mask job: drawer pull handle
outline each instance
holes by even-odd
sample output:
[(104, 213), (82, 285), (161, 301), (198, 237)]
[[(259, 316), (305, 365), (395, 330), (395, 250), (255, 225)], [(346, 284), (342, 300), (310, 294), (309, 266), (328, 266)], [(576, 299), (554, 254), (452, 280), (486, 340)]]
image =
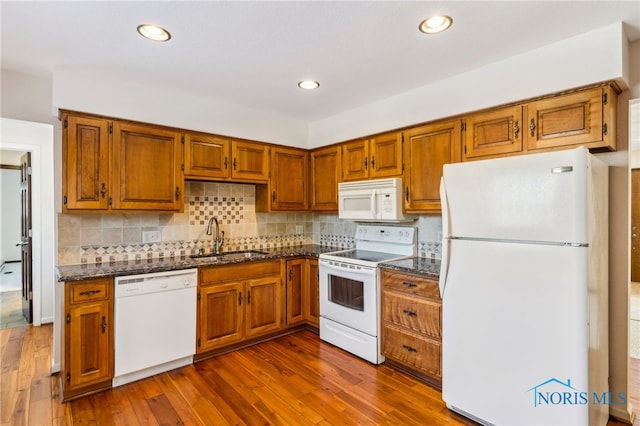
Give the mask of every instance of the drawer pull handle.
[(414, 288), (417, 287), (417, 284), (410, 282), (407, 281), (403, 282), (403, 285), (410, 288)]
[(88, 291), (83, 291), (78, 294), (81, 296), (91, 296), (95, 294), (97, 294), (101, 292), (101, 290), (86, 290)]
[(417, 352), (417, 349), (416, 349), (412, 347), (407, 345), (403, 345), (403, 348), (409, 352)]
[(417, 316), (417, 313), (413, 311), (405, 309), (404, 308), (403, 313), (409, 316)]

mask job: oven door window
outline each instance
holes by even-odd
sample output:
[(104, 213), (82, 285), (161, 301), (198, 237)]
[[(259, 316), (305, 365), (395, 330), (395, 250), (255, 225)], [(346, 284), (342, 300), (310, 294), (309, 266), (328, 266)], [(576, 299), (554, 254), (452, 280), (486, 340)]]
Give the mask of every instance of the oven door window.
[(364, 282), (334, 275), (329, 275), (328, 297), (330, 301), (339, 305), (358, 311), (364, 311)]

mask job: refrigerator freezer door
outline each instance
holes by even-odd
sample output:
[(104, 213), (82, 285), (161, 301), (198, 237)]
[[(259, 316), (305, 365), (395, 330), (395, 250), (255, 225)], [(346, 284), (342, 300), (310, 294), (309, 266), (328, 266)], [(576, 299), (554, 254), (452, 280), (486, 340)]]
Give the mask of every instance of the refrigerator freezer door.
[[(588, 425), (589, 406), (582, 403), (582, 396), (587, 395), (591, 404), (588, 376), (589, 333), (588, 326), (587, 248), (462, 240), (450, 240), (450, 266), (443, 297), (443, 398), (448, 407), (484, 423), (502, 425)], [(554, 392), (567, 393), (569, 399), (559, 404), (555, 395), (551, 401), (544, 402)], [(609, 389), (592, 389), (601, 393)]]
[(448, 205), (448, 229), (444, 229), (445, 237), (479, 238), (587, 244), (587, 169), (590, 155), (586, 148), (548, 153), (444, 165), (443, 187)]

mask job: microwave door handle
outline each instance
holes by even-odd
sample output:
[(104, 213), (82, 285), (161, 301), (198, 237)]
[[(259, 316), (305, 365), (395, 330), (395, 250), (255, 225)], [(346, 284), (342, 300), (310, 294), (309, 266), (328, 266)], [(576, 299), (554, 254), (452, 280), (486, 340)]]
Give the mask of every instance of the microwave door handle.
[(372, 215), (374, 219), (377, 218), (377, 213), (376, 208), (377, 210), (376, 199), (376, 192), (375, 188), (372, 192), (371, 199), (371, 209)]

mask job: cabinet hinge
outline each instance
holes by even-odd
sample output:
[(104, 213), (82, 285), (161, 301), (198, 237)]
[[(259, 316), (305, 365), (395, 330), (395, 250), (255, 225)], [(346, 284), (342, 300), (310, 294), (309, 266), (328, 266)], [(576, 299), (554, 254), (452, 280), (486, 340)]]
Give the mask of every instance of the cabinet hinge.
[(69, 324), (71, 319), (70, 314), (67, 314), (66, 317), (66, 323)]
[(201, 347), (201, 340), (199, 337), (197, 340), (197, 346), (200, 347)]
[(608, 128), (607, 123), (604, 123), (603, 126), (603, 135), (607, 135), (608, 131)]
[(63, 204), (66, 205), (67, 205), (68, 201), (68, 199), (66, 195), (64, 195), (63, 198)]
[(608, 102), (608, 94), (606, 93), (604, 93), (602, 97), (603, 106), (604, 104), (605, 106)]
[(66, 118), (64, 121), (64, 128), (68, 128), (68, 121)]
[(66, 381), (69, 382), (71, 381), (71, 377), (70, 373), (67, 373), (66, 376)]
[(462, 121), (461, 124), (461, 131), (466, 131), (466, 122)]
[(113, 132), (113, 124), (109, 124), (109, 133), (112, 134)]

